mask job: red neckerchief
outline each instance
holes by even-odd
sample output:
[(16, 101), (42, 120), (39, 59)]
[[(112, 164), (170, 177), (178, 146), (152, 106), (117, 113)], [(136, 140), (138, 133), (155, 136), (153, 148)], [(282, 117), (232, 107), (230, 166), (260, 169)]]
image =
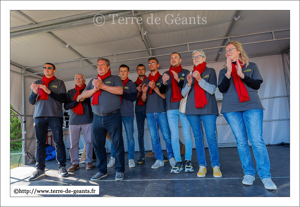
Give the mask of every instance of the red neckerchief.
[[(235, 65), (232, 62), (232, 70), (231, 75), (233, 79), (234, 84), (239, 97), (240, 102), (245, 102), (250, 100), (250, 98), (247, 90), (244, 83), (243, 82), (239, 76), (238, 77), (236, 66), (237, 68), (237, 61)], [(239, 62), (241, 66), (242, 69), (244, 65), (240, 60), (239, 60)]]
[[(101, 90), (98, 90), (93, 96), (92, 102), (91, 104), (92, 106), (97, 105), (99, 104), (98, 99), (101, 94)], [(97, 79), (100, 78), (103, 82), (103, 80), (111, 75), (111, 71), (109, 70), (107, 73), (102, 76), (101, 77), (98, 73), (97, 78)]]
[(181, 92), (179, 88), (178, 83), (174, 78), (174, 76), (172, 72), (173, 71), (177, 73), (178, 74), (182, 69), (181, 63), (179, 66), (175, 67), (170, 66), (169, 71), (170, 75), (171, 75), (172, 91), (171, 101), (173, 102), (177, 102), (181, 101), (182, 97)]
[[(123, 86), (124, 88), (125, 86), (129, 80), (128, 76), (125, 80), (122, 80)], [(122, 97), (120, 95), (120, 99), (122, 102)]]
[[(157, 71), (155, 75), (153, 77), (150, 72), (150, 75), (149, 73), (148, 79), (150, 82), (153, 81), (156, 83), (159, 77), (161, 76), (159, 72)], [(151, 95), (153, 91), (151, 87), (149, 93)]]
[[(48, 89), (49, 87), (49, 83), (57, 78), (54, 75), (50, 78), (48, 78), (44, 75), (42, 78), (42, 85), (45, 85)], [(39, 92), (39, 99), (37, 100), (48, 100), (48, 95), (43, 89), (39, 89), (38, 94)]]
[[(195, 91), (194, 90), (195, 96), (195, 107), (198, 108), (204, 108), (205, 105), (207, 105), (207, 99), (205, 93), (205, 92), (199, 85), (197, 80), (195, 79), (194, 87)], [(206, 68), (206, 62), (204, 62), (196, 66), (194, 66), (193, 71), (198, 71), (200, 74), (201, 75), (204, 71)]]
[[(82, 103), (80, 102), (73, 108), (73, 112), (74, 111), (76, 115), (82, 115), (84, 114), (83, 107)], [(74, 102), (77, 98), (79, 94), (80, 96), (80, 91), (82, 91), (86, 86), (86, 84), (83, 84), (80, 88), (79, 86), (75, 84), (75, 88), (76, 92), (73, 99)]]
[[(142, 92), (140, 92), (138, 99), (138, 106), (143, 106), (144, 104), (144, 103), (141, 97), (142, 96)], [(142, 84), (143, 81), (144, 79), (145, 81), (146, 77), (146, 74), (143, 78), (143, 80), (141, 80), (140, 80), (139, 76), (137, 79), (135, 83), (138, 85)]]

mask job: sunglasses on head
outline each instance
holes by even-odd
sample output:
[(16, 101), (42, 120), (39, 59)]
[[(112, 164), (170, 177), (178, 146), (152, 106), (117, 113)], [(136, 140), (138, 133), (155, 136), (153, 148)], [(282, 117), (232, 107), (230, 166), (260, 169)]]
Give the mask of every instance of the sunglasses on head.
[(51, 70), (53, 68), (51, 67), (43, 67), (43, 69), (47, 69)]

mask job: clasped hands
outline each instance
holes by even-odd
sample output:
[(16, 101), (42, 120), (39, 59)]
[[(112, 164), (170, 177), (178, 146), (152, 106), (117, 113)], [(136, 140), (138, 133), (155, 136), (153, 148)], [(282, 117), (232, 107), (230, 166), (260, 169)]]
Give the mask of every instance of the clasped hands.
[(45, 93), (50, 94), (51, 92), (46, 85), (32, 83), (30, 87), (35, 94), (38, 94), (38, 90), (39, 88), (45, 91)]
[[(163, 77), (162, 75), (163, 84), (166, 84), (167, 82), (170, 78), (170, 76), (168, 74), (164, 73)], [(180, 80), (177, 73), (175, 71), (171, 71), (173, 74), (174, 78), (178, 83)]]
[[(227, 58), (226, 64), (227, 68), (227, 71), (225, 75), (228, 77), (232, 76), (231, 75), (232, 69), (232, 63), (230, 59), (231, 58)], [(238, 57), (236, 61), (237, 62), (236, 67), (235, 65), (237, 72), (237, 73), (243, 80), (245, 76), (244, 74), (243, 74), (241, 66), (239, 62), (239, 61)]]

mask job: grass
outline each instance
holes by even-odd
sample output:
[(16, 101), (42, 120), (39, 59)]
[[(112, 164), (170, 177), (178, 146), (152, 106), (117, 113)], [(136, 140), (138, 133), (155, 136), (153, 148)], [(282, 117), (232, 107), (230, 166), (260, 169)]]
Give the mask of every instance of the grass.
[[(23, 154), (17, 154), (15, 155), (10, 155), (10, 169), (12, 169), (18, 167), (18, 162), (20, 167), (21, 166), (23, 165), (23, 156), (20, 161), (19, 163), (20, 156)], [(16, 151), (12, 151), (9, 153), (22, 153), (22, 150), (14, 150)]]

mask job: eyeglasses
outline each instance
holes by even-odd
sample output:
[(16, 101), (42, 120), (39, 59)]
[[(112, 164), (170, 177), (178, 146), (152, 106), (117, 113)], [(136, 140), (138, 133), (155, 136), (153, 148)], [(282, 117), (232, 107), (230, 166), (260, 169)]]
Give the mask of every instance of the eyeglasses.
[(74, 78), (77, 80), (82, 80), (84, 78), (80, 77), (78, 78)]
[(200, 59), (201, 57), (205, 57), (203, 55), (199, 55), (197, 56), (193, 56), (192, 59), (195, 60), (196, 59)]
[(51, 67), (43, 67), (44, 71), (46, 69), (51, 70), (53, 68)]
[(151, 65), (155, 65), (156, 63), (157, 62), (152, 62), (147, 64), (150, 66)]
[(233, 50), (238, 48), (231, 48), (227, 50), (225, 50), (225, 54), (227, 54), (227, 53), (232, 51)]

